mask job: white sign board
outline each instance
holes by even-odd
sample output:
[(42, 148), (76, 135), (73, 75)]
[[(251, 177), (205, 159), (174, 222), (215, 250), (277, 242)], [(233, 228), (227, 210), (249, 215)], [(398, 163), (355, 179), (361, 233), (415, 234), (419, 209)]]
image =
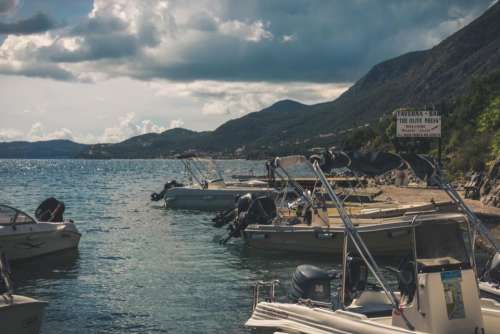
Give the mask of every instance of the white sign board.
[(441, 115), (436, 111), (426, 111), (404, 110), (396, 110), (397, 122), (397, 137), (441, 137)]

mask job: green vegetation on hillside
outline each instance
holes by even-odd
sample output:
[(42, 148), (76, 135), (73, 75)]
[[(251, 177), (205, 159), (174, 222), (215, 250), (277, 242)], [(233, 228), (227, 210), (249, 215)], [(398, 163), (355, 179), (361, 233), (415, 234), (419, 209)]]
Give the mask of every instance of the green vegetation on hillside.
[[(454, 101), (441, 104), (435, 107), (442, 112), (442, 142), (443, 150), (442, 155), (444, 164), (452, 174), (462, 174), (468, 171), (481, 169), (491, 162), (500, 155), (500, 71), (496, 71), (490, 75), (474, 80), (467, 95), (458, 98)], [(395, 118), (391, 115), (383, 118), (369, 127), (357, 129), (348, 134), (343, 141), (343, 147), (350, 150), (363, 149), (371, 150), (404, 151), (437, 155), (437, 140), (427, 139), (410, 139), (396, 138)]]

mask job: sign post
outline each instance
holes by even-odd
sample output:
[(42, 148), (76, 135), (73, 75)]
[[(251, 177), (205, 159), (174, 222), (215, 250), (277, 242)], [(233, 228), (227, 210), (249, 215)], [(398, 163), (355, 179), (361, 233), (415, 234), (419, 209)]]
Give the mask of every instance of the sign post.
[(441, 138), (441, 115), (436, 111), (422, 110), (424, 111), (401, 109), (396, 111), (397, 121), (397, 137), (418, 137), (423, 138), (427, 137), (436, 138)]
[(398, 109), (395, 111), (396, 115), (396, 136), (399, 138), (438, 138), (439, 142), (438, 153), (438, 160), (441, 165), (441, 116), (439, 112), (435, 110)]

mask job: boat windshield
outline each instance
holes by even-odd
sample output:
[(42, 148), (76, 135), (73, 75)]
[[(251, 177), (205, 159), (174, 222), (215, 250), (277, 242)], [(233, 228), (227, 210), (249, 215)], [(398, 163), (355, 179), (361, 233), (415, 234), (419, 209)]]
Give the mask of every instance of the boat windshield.
[(22, 224), (32, 224), (36, 222), (29, 216), (23, 212), (11, 207), (4, 205), (0, 205), (0, 225)]
[(420, 265), (427, 267), (444, 266), (457, 264), (470, 265), (470, 244), (468, 231), (466, 222), (462, 222), (454, 220), (437, 221), (423, 223), (416, 227), (415, 232), (417, 260)]
[(205, 184), (213, 182), (223, 182), (223, 177), (221, 172), (214, 159), (206, 158), (191, 157), (191, 158), (182, 160), (185, 167), (186, 172), (191, 181), (197, 183), (202, 186)]

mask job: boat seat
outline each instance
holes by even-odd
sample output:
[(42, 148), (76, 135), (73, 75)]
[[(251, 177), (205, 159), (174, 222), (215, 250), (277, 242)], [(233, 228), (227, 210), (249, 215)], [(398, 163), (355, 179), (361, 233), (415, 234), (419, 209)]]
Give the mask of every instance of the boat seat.
[(370, 317), (391, 316), (393, 307), (389, 300), (383, 291), (363, 291), (359, 297), (359, 298), (353, 300), (351, 304), (346, 310), (362, 314)]
[(362, 314), (368, 317), (369, 318), (376, 317), (380, 317), (391, 316), (393, 308), (391, 304), (369, 304), (371, 305), (355, 306), (350, 306), (345, 310), (352, 312)]

